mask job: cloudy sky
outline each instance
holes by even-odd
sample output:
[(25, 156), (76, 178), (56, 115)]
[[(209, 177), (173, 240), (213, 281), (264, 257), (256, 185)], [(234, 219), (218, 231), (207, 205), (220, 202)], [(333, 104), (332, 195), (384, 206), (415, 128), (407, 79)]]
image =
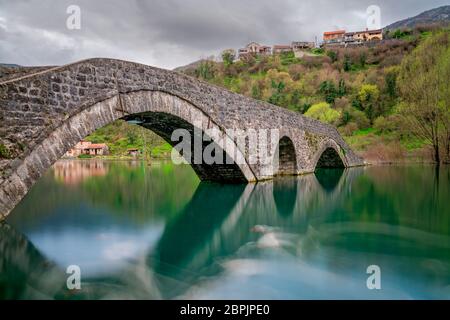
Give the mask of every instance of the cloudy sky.
[[(289, 43), (293, 40), (314, 40), (315, 36), (320, 38), (323, 31), (339, 28), (350, 30), (364, 29), (366, 25), (366, 10), (369, 5), (378, 5), (381, 10), (381, 25), (384, 26), (401, 19), (416, 15), (421, 12), (439, 6), (449, 4), (450, 0), (315, 0), (311, 1), (299, 0), (98, 0), (0, 0), (0, 62), (27, 65), (59, 65), (90, 57), (107, 57), (118, 58), (171, 69), (211, 55), (216, 55), (226, 48), (238, 48), (253, 40), (269, 45)], [(81, 29), (71, 31), (66, 25), (69, 14), (65, 12), (70, 5), (79, 5), (81, 12)]]

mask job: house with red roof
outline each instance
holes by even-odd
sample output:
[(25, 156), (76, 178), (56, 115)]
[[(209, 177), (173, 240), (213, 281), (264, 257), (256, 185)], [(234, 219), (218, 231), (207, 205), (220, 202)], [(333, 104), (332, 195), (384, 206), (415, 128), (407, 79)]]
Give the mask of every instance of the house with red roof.
[(83, 140), (79, 142), (73, 147), (73, 148), (66, 152), (67, 153), (63, 156), (66, 157), (72, 158), (73, 157), (77, 157), (82, 154), (95, 156), (98, 155), (106, 155), (109, 153), (109, 149), (107, 145), (103, 143), (93, 143), (89, 141)]
[(344, 30), (338, 30), (334, 31), (330, 31), (324, 32), (323, 37), (324, 44), (325, 43), (336, 43), (343, 42), (346, 31)]

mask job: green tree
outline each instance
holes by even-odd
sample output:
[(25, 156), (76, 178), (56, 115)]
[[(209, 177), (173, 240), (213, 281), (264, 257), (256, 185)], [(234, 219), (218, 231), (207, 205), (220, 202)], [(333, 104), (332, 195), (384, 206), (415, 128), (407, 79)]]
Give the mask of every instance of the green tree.
[(354, 97), (352, 100), (351, 104), (353, 108), (360, 110), (364, 110), (363, 109), (361, 102), (358, 98), (359, 97)]
[(397, 85), (398, 67), (393, 67), (388, 70), (385, 74), (385, 91), (391, 99), (392, 98), (396, 98), (398, 95), (397, 89)]
[(347, 90), (345, 82), (343, 79), (340, 79), (339, 81), (337, 94), (338, 94), (339, 97), (342, 97), (347, 94)]
[(341, 120), (341, 125), (347, 125), (352, 119), (350, 111), (350, 108), (346, 108), (342, 111)]
[(332, 62), (336, 62), (338, 58), (338, 53), (336, 51), (330, 50), (331, 51), (327, 51), (326, 53), (329, 58), (330, 56), (330, 58)]
[(364, 68), (366, 66), (367, 60), (367, 56), (366, 52), (362, 51), (359, 55), (359, 62), (361, 67)]
[(348, 107), (343, 110), (341, 120), (341, 124), (344, 125), (348, 124), (348, 123), (352, 122), (356, 125), (358, 129), (366, 129), (370, 127), (370, 122), (365, 113), (352, 107)]
[(325, 102), (321, 102), (313, 105), (306, 111), (305, 116), (324, 122), (332, 124), (336, 124), (336, 123), (339, 119), (341, 115), (339, 111), (332, 109), (329, 104)]
[(274, 80), (272, 80), (272, 86), (273, 92), (271, 96), (269, 97), (268, 102), (275, 105), (281, 106), (285, 106), (286, 100), (286, 95), (284, 91), (284, 90), (286, 86), (284, 82), (283, 81), (277, 82)]
[(312, 105), (313, 104), (309, 101), (307, 100), (303, 100), (305, 101), (301, 101), (299, 107), (298, 106), (298, 111), (303, 114), (305, 114), (309, 109)]
[(443, 152), (446, 160), (450, 159), (450, 82), (450, 32), (446, 29), (445, 31), (436, 33), (429, 37), (421, 44), (407, 57), (402, 62), (398, 81), (401, 95), (405, 103), (402, 104), (401, 111), (408, 123), (410, 129), (414, 134), (428, 142), (432, 146), (434, 161), (438, 164), (442, 162), (441, 152)]
[(322, 82), (319, 88), (319, 92), (324, 95), (325, 101), (328, 103), (333, 104), (338, 95), (338, 93), (335, 86), (333, 82), (329, 80), (325, 80), (327, 81)]
[(350, 55), (346, 55), (344, 56), (343, 67), (344, 71), (347, 72), (351, 70), (352, 69), (352, 65), (351, 60), (349, 56)]
[(209, 80), (213, 78), (214, 78), (214, 62), (210, 60), (202, 60), (200, 64), (196, 70), (196, 76), (205, 80)]
[(412, 31), (407, 29), (396, 29), (391, 35), (391, 37), (397, 39), (401, 39), (406, 37), (412, 34)]
[(236, 57), (236, 51), (233, 49), (226, 49), (228, 50), (224, 50), (221, 55), (223, 63), (226, 68), (232, 65)]
[(252, 97), (255, 99), (259, 99), (257, 100), (261, 99), (262, 94), (260, 86), (258, 84), (254, 84), (252, 87)]
[(137, 142), (137, 137), (138, 139), (136, 132), (134, 130), (131, 130), (127, 131), (127, 134), (128, 144), (133, 145)]
[(362, 108), (371, 122), (379, 115), (379, 101), (380, 93), (378, 88), (376, 85), (368, 84), (364, 84), (361, 88), (358, 95), (361, 102)]
[(296, 89), (294, 89), (293, 93), (292, 93), (290, 101), (291, 105), (296, 106), (298, 109), (298, 106), (300, 102), (301, 97), (301, 93), (300, 90)]

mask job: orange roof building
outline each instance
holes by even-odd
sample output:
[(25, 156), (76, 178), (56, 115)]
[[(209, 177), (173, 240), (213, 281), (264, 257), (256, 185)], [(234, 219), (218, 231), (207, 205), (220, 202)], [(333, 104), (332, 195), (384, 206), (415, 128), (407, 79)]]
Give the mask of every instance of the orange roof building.
[(73, 148), (66, 152), (67, 153), (63, 156), (66, 157), (76, 157), (82, 154), (95, 155), (105, 155), (109, 153), (109, 149), (107, 145), (103, 143), (92, 143), (88, 141), (83, 140), (79, 142), (73, 147)]
[(343, 40), (346, 32), (345, 30), (335, 30), (337, 31), (332, 31), (324, 32), (323, 36), (323, 40), (324, 42), (337, 41)]

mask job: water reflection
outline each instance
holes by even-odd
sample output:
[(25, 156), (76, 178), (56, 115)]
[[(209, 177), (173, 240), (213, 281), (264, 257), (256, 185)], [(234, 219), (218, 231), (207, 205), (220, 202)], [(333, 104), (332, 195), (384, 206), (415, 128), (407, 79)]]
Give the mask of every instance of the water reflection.
[(22, 298), (37, 299), (46, 299), (50, 297), (54, 297), (61, 288), (65, 282), (65, 277), (61, 269), (52, 262), (44, 257), (25, 236), (18, 232), (12, 227), (4, 223), (0, 223), (0, 297), (3, 299), (18, 299)]
[(106, 175), (109, 167), (105, 161), (99, 160), (80, 161), (66, 160), (60, 160), (53, 165), (53, 169), (55, 180), (60, 181), (67, 185), (77, 185), (89, 178), (94, 177), (98, 177)]
[(297, 195), (297, 179), (293, 178), (286, 178), (282, 179), (278, 179), (273, 182), (273, 197), (276, 205), (277, 211), (281, 216), (287, 217), (293, 214), (293, 211), (296, 203)]
[[(315, 298), (450, 298), (449, 169), (444, 169), (436, 173), (432, 167), (376, 167), (324, 172), (248, 185), (223, 185), (199, 182), (190, 168), (161, 164), (149, 168), (141, 163), (132, 164), (107, 162), (91, 168), (104, 168), (106, 174), (87, 176), (76, 184), (61, 184), (58, 166), (40, 181), (0, 229), (0, 272), (0, 298), (150, 298), (267, 298), (304, 299)], [(65, 268), (70, 264), (80, 264), (83, 274), (83, 290), (74, 292), (65, 289)], [(366, 288), (366, 267), (373, 263), (382, 268), (382, 291), (371, 291)], [(84, 166), (73, 165), (74, 170), (86, 170)], [(64, 170), (70, 170), (69, 164), (64, 164)]]
[(319, 183), (324, 189), (324, 190), (328, 192), (332, 192), (337, 186), (343, 174), (346, 169), (342, 168), (328, 168), (326, 169), (322, 168), (318, 168), (315, 173), (317, 179)]

